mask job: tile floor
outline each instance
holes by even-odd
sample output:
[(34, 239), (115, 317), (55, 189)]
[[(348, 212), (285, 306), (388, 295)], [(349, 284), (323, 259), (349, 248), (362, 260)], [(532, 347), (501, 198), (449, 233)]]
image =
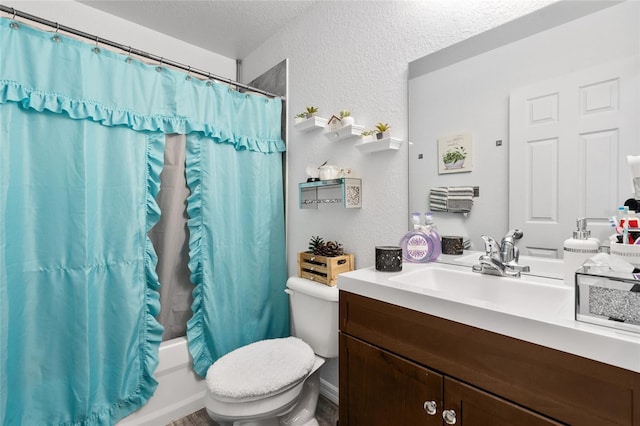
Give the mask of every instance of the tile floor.
[[(338, 418), (338, 407), (323, 396), (320, 397), (316, 411), (316, 417), (320, 426), (336, 426)], [(207, 414), (205, 408), (173, 422), (166, 426), (215, 426), (218, 424), (210, 419)]]

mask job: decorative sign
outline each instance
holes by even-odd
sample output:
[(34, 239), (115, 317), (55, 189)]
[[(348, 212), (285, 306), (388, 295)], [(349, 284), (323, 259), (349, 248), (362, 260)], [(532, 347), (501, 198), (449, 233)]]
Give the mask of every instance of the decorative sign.
[(439, 174), (470, 172), (472, 169), (472, 139), (471, 134), (464, 133), (443, 136), (438, 139), (438, 168)]

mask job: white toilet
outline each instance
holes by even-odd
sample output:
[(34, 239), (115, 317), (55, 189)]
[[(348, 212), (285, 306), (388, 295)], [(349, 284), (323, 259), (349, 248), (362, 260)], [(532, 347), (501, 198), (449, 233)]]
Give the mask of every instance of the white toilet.
[(324, 363), (324, 358), (338, 357), (338, 289), (302, 278), (292, 277), (287, 282), (286, 292), (290, 295), (292, 334), (297, 337), (262, 340), (237, 349), (218, 359), (207, 371), (207, 391), (205, 397), (205, 406), (210, 417), (220, 425), (247, 426), (319, 426), (314, 416), (320, 389), (320, 368)]

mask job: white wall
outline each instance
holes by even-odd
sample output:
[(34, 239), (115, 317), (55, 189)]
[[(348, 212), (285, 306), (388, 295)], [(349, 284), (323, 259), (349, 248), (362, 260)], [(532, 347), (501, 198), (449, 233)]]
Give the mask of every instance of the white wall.
[[(312, 235), (340, 241), (348, 252), (355, 253), (357, 268), (373, 265), (376, 244), (397, 244), (407, 229), (408, 204), (407, 151), (407, 74), (408, 62), (552, 2), (548, 0), (518, 2), (495, 0), (479, 2), (471, 0), (439, 1), (323, 1), (311, 8), (299, 19), (291, 23), (243, 60), (243, 80), (249, 81), (284, 58), (290, 58), (289, 95), (290, 127), (288, 153), (289, 168), (288, 243), (289, 275), (297, 274), (296, 253), (305, 250)], [(353, 147), (355, 141), (331, 142), (323, 136), (323, 130), (302, 134), (293, 127), (293, 116), (308, 105), (318, 106), (322, 117), (328, 117), (344, 109), (350, 109), (357, 123), (370, 130), (378, 121), (388, 122), (392, 127), (392, 135), (406, 142), (400, 151), (363, 154)], [(362, 210), (344, 210), (331, 206), (322, 206), (317, 210), (299, 210), (298, 205), (298, 183), (306, 180), (305, 169), (308, 163), (318, 165), (327, 160), (342, 167), (351, 167), (356, 175), (363, 179)]]
[[(3, 0), (1, 4), (39, 17), (69, 27), (121, 44), (177, 62), (223, 77), (232, 79), (236, 79), (236, 67), (235, 60), (203, 49), (166, 35), (74, 1), (64, 0), (33, 1), (25, 0)], [(37, 26), (32, 22), (25, 20), (26, 24)], [(47, 27), (42, 27), (48, 30), (54, 30)]]
[[(347, 251), (355, 254), (357, 268), (373, 266), (376, 245), (397, 244), (407, 230), (408, 216), (408, 150), (406, 145), (408, 124), (407, 97), (407, 70), (409, 62), (553, 2), (555, 0), (531, 0), (515, 2), (511, 0), (434, 0), (430, 1), (321, 1), (297, 20), (289, 24), (243, 60), (243, 80), (249, 81), (284, 58), (290, 58), (289, 94), (290, 128), (288, 146), (289, 177), (288, 182), (288, 265), (290, 275), (297, 275), (296, 253), (306, 250), (310, 236), (317, 235), (341, 242)], [(354, 147), (355, 141), (329, 142), (320, 131), (300, 134), (293, 126), (293, 116), (309, 105), (319, 106), (322, 117), (328, 117), (344, 109), (350, 109), (357, 123), (370, 130), (378, 121), (388, 122), (392, 127), (392, 135), (406, 142), (400, 151), (362, 154)], [(362, 210), (343, 210), (333, 206), (322, 206), (317, 210), (299, 210), (298, 205), (298, 183), (306, 180), (305, 169), (308, 163), (318, 165), (327, 160), (342, 167), (351, 167), (356, 175), (363, 179)], [(323, 368), (322, 378), (337, 386), (337, 363), (333, 361)]]

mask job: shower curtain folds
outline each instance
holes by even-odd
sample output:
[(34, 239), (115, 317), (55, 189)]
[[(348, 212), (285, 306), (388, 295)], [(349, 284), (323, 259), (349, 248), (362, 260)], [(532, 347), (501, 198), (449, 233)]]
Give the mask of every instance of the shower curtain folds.
[[(281, 157), (285, 147), (280, 135), (281, 100), (238, 93), (221, 84), (186, 79), (183, 73), (146, 64), (62, 35), (38, 30), (16, 21), (0, 18), (0, 282), (0, 424), (110, 425), (145, 404), (157, 385), (153, 377), (162, 330), (156, 319), (159, 310), (156, 256), (147, 233), (159, 219), (157, 196), (166, 134), (187, 134), (187, 176), (192, 194), (189, 199), (190, 264), (194, 289), (193, 317), (188, 331), (200, 375), (221, 354), (249, 341), (288, 334), (288, 309), (283, 291), (285, 284)], [(263, 260), (244, 264), (244, 257)]]
[(24, 424), (43, 425), (74, 424), (107, 425), (135, 410), (153, 394), (156, 384), (152, 376), (158, 362), (157, 350), (163, 328), (154, 320), (159, 311), (155, 255), (146, 233), (160, 217), (155, 200), (164, 144), (164, 134), (136, 132), (124, 127), (111, 128), (86, 120), (70, 120), (62, 115), (23, 109), (17, 103), (2, 103), (0, 107), (0, 126), (2, 130), (0, 192), (0, 265), (0, 353), (0, 422), (4, 425)]
[(287, 336), (289, 332), (289, 318), (288, 297), (284, 291), (287, 279), (284, 230), (282, 179), (282, 156), (278, 153), (260, 153), (246, 150), (237, 152), (229, 144), (220, 144), (197, 134), (187, 135), (187, 183), (191, 190), (188, 203), (191, 279), (195, 286), (192, 317), (187, 324), (187, 335), (196, 373), (204, 377), (209, 366), (219, 357), (236, 348), (261, 339)]

